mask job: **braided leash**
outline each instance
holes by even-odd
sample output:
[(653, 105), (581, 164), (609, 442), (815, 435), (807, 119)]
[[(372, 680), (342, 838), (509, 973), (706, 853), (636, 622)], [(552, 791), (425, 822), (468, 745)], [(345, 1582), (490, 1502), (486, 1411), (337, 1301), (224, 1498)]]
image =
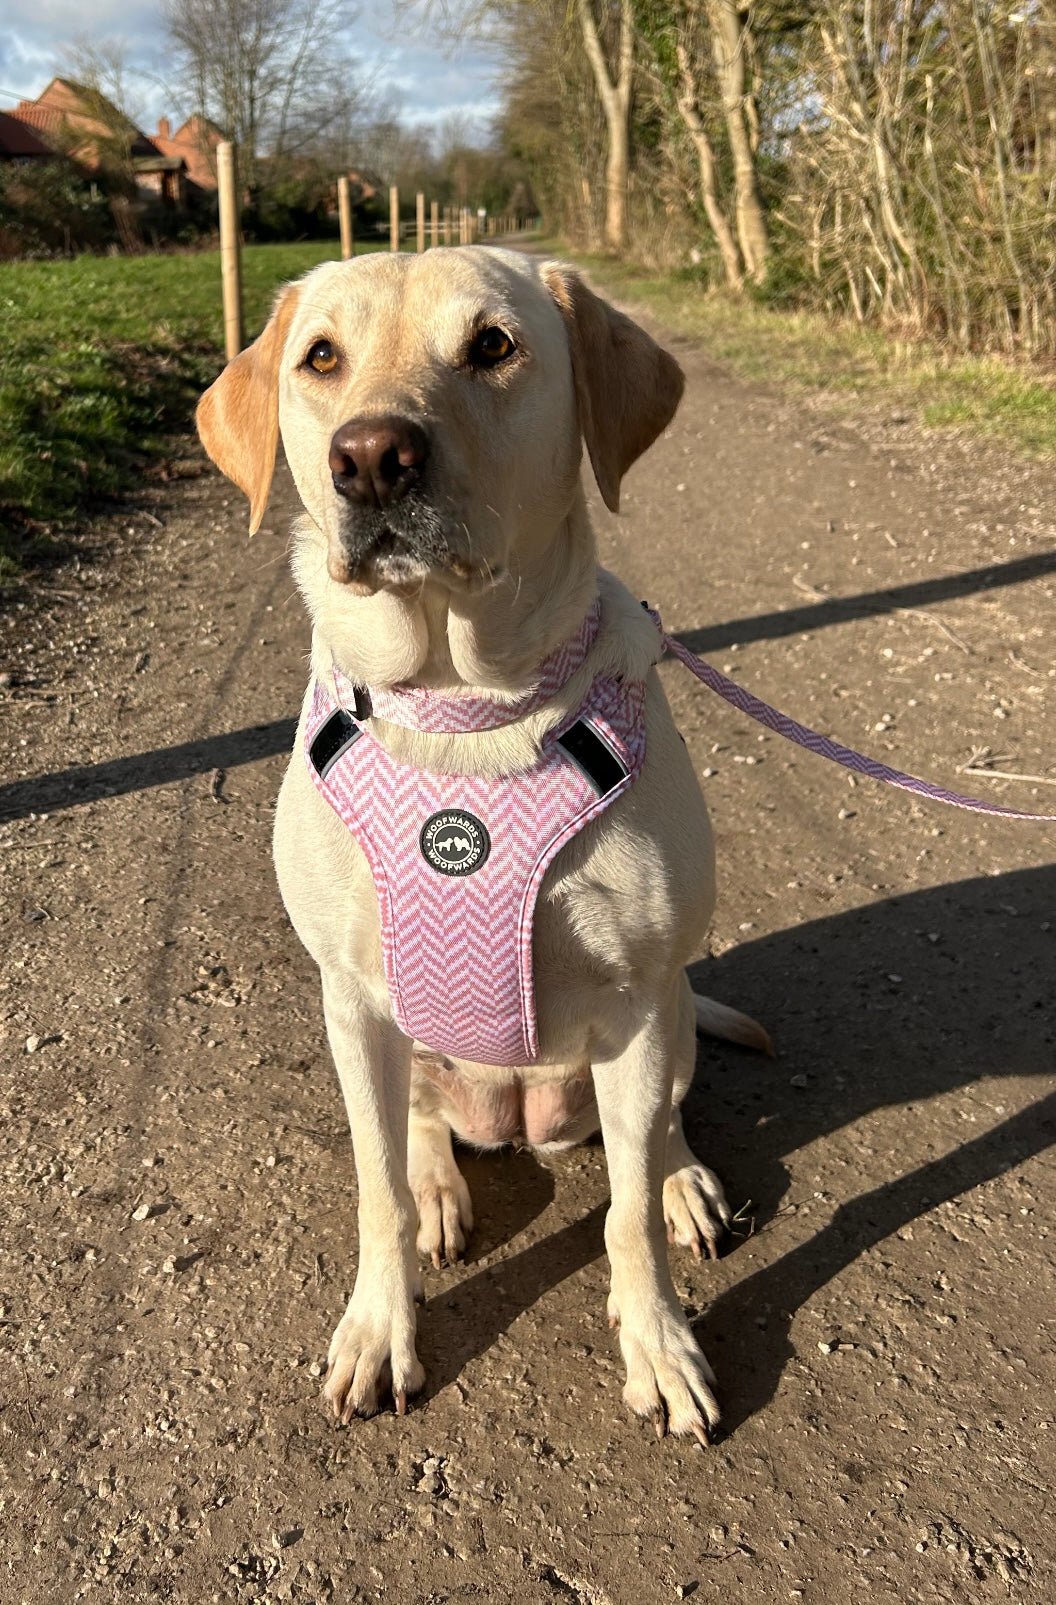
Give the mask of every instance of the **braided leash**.
[(820, 734), (775, 709), (698, 657), (666, 632), (656, 610), (646, 607), (659, 628), (665, 649), (679, 659), (696, 678), (740, 711), (789, 740), (846, 768), (927, 798), (963, 809), (1004, 818), (1056, 823), (1056, 815), (1034, 813), (963, 795), (905, 773)]

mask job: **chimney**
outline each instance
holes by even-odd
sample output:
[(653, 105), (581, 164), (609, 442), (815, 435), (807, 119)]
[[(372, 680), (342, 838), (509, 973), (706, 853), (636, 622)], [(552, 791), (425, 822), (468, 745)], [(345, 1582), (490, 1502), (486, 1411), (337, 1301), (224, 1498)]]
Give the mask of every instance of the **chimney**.
[(161, 139), (167, 140), (171, 138), (170, 127), (170, 123), (168, 118), (159, 118), (158, 122), (157, 137)]

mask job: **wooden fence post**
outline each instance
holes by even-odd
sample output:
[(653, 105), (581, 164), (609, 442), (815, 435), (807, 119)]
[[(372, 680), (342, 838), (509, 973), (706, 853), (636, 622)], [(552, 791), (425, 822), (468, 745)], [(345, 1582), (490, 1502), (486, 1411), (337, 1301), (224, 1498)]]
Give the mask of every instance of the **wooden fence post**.
[(342, 260), (349, 260), (354, 254), (354, 245), (349, 180), (347, 176), (339, 176), (338, 181), (338, 201)]
[(430, 203), (430, 228), (431, 244), (434, 248), (438, 246), (440, 237), (439, 210), (439, 203), (435, 200)]
[(234, 147), (229, 141), (221, 141), (217, 147), (217, 160), (222, 290), (226, 360), (230, 361), (242, 350), (243, 342), (241, 287), (239, 212), (235, 168)]
[(417, 252), (422, 253), (425, 249), (425, 198), (423, 192), (418, 192), (416, 196), (416, 246)]
[(400, 249), (400, 229), (399, 198), (397, 186), (390, 186), (390, 249), (397, 253)]

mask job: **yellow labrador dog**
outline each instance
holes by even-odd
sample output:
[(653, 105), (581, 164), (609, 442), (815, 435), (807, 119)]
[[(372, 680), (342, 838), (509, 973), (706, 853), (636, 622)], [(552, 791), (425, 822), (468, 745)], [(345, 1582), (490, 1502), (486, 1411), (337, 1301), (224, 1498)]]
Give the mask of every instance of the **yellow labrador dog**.
[[(570, 269), (505, 251), (472, 246), (414, 256), (380, 254), (318, 268), (284, 290), (260, 339), (230, 363), (199, 404), (198, 426), (208, 454), (249, 497), (254, 531), (266, 511), (279, 434), (305, 511), (295, 529), (294, 570), (313, 620), (312, 685), (424, 688), (447, 697), (480, 696), (527, 711), (492, 729), (436, 734), (373, 717), (369, 729), (387, 756), (432, 776), (509, 776), (534, 765), (544, 737), (576, 712), (600, 674), (644, 688), (645, 762), (635, 782), (559, 851), (540, 886), (532, 942), (539, 1053), (527, 1067), (497, 1067), (426, 1049), (398, 1027), (384, 969), (378, 897), (364, 851), (310, 776), (303, 749), (312, 688), (278, 806), (274, 857), (291, 922), (320, 968), (326, 1024), (351, 1125), (359, 1190), (359, 1263), (353, 1294), (331, 1342), (325, 1394), (340, 1421), (371, 1414), (390, 1390), (399, 1414), (425, 1381), (415, 1347), (418, 1250), (435, 1264), (460, 1257), (473, 1221), (469, 1194), (452, 1152), (452, 1134), (484, 1147), (518, 1140), (545, 1151), (602, 1132), (612, 1192), (604, 1236), (611, 1265), (610, 1324), (619, 1326), (629, 1407), (658, 1426), (705, 1441), (719, 1418), (712, 1374), (673, 1291), (664, 1238), (712, 1253), (730, 1218), (720, 1184), (687, 1147), (678, 1108), (692, 1078), (696, 1028), (766, 1047), (765, 1033), (742, 1015), (692, 994), (684, 967), (699, 951), (714, 905), (713, 851), (706, 806), (655, 672), (660, 637), (650, 617), (612, 576), (599, 569), (579, 473), (584, 440), (605, 503), (617, 509), (621, 477), (671, 420), (684, 386), (679, 365), (638, 326), (595, 296)], [(584, 659), (548, 701), (529, 700), (542, 664), (581, 628), (600, 598), (600, 615)]]

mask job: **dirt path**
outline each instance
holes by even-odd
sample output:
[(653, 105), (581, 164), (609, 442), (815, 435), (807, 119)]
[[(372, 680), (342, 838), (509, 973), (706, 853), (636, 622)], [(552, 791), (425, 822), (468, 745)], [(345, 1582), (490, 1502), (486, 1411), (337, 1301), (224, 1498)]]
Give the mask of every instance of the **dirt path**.
[[(49, 601), (0, 618), (4, 763), (0, 834), (5, 972), (0, 1000), (3, 1281), (0, 1291), (0, 1601), (23, 1605), (92, 1601), (485, 1601), (638, 1605), (667, 1600), (941, 1602), (1051, 1598), (1056, 1472), (1054, 1241), (1056, 870), (1052, 828), (994, 822), (912, 802), (763, 735), (672, 665), (662, 671), (717, 821), (723, 887), (706, 990), (763, 1017), (781, 1048), (776, 1063), (713, 1046), (702, 1052), (689, 1132), (745, 1214), (734, 1252), (714, 1266), (676, 1255), (676, 1281), (720, 1377), (728, 1435), (707, 1453), (654, 1438), (622, 1413), (617, 1345), (603, 1323), (605, 1171), (598, 1147), (575, 1151), (547, 1170), (526, 1154), (465, 1159), (480, 1224), (468, 1266), (428, 1275), (420, 1341), (430, 1389), (411, 1414), (335, 1431), (317, 1405), (319, 1360), (351, 1283), (355, 1195), (350, 1143), (321, 1028), (316, 976), (285, 923), (268, 859), (272, 811), (304, 678), (308, 630), (284, 560), (288, 489), (251, 545), (241, 498), (210, 475), (176, 486), (161, 507), (123, 515), (121, 560), (51, 577)], [(683, 346), (691, 387), (675, 428), (628, 480), (624, 517), (599, 516), (603, 557), (692, 644), (793, 713), (918, 773), (1037, 809), (1056, 806), (1056, 787), (957, 777), (975, 747), (989, 747), (1002, 770), (1056, 777), (1056, 671), (1053, 667), (1056, 473), (880, 417), (849, 423), (738, 384)]]

